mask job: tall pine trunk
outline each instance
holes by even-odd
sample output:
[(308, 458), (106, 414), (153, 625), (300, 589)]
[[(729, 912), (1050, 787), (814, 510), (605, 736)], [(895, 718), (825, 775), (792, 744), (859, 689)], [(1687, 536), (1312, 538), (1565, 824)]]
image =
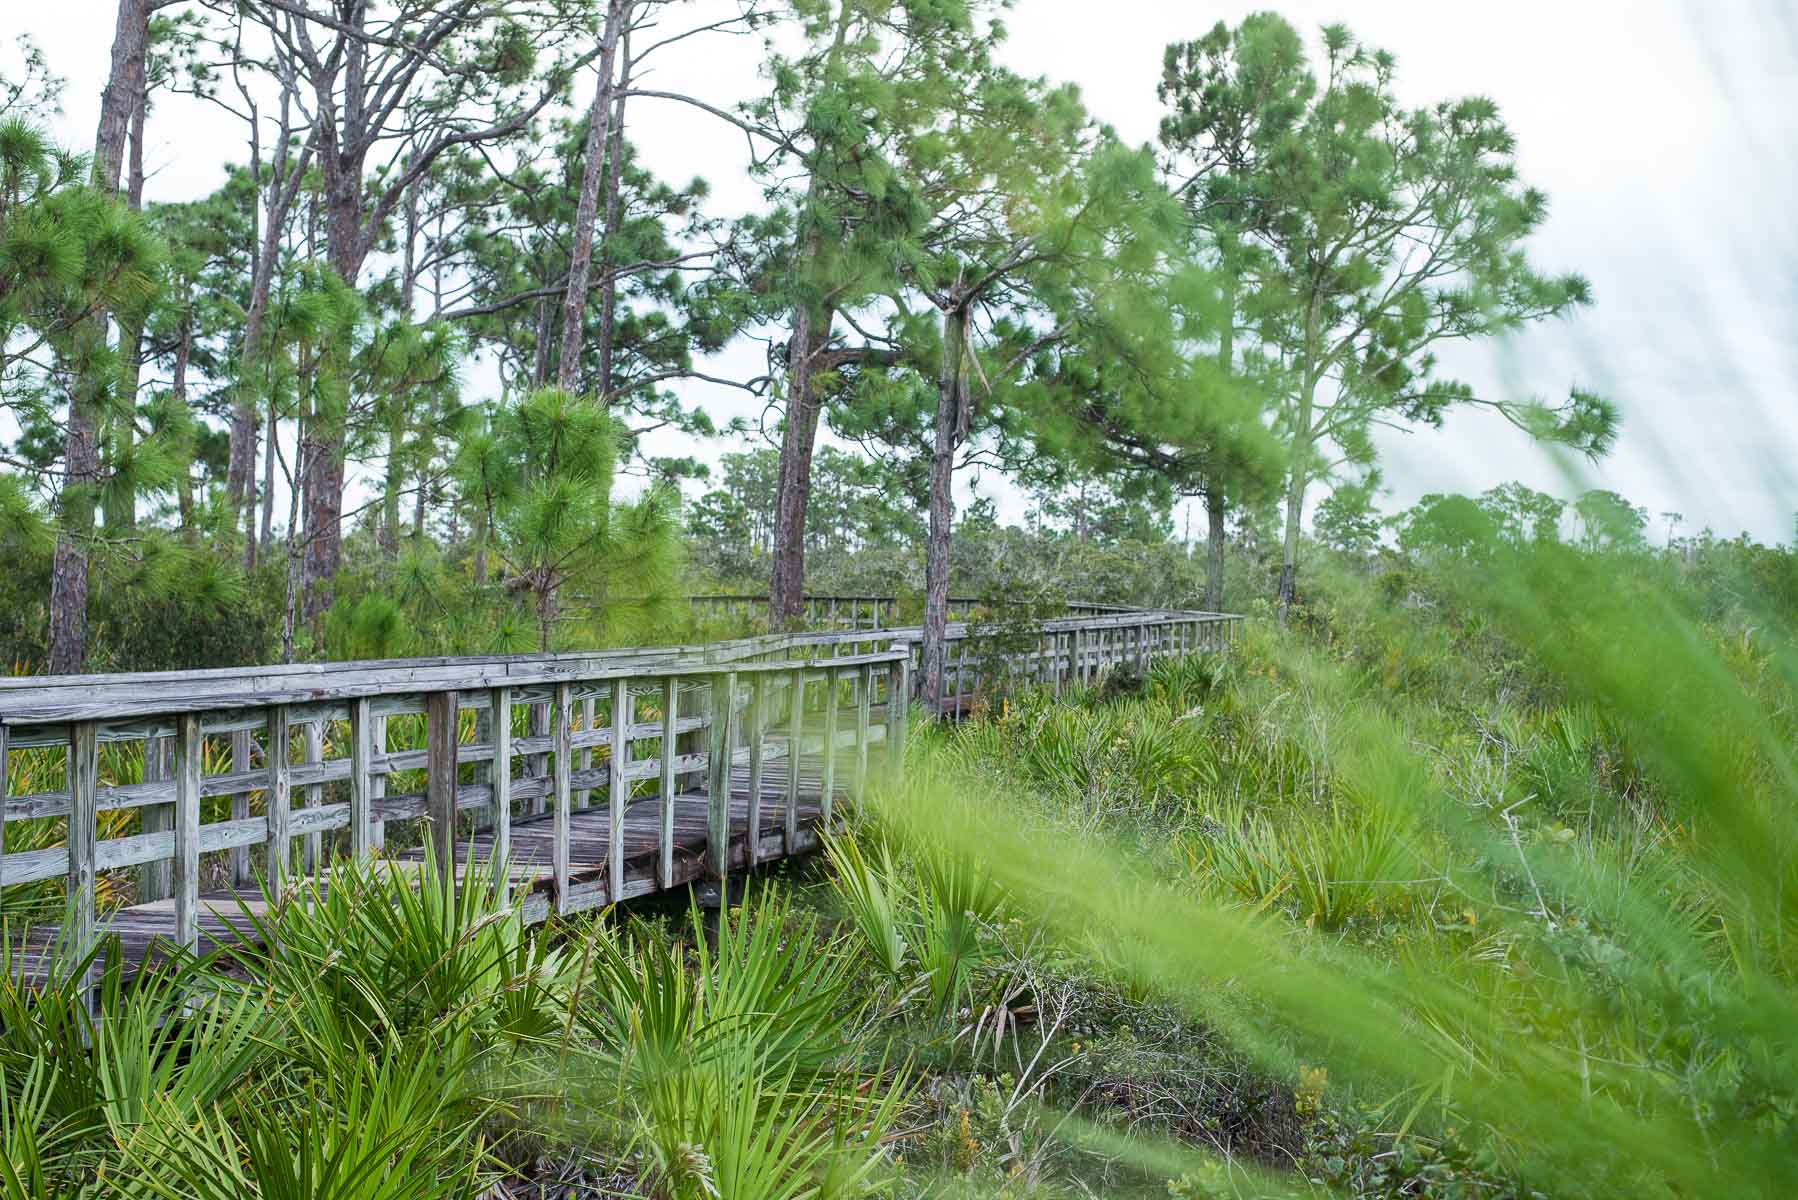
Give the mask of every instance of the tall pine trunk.
[(1213, 487), (1204, 492), (1203, 497), (1207, 520), (1207, 578), (1204, 602), (1206, 610), (1214, 612), (1223, 611), (1226, 521), (1227, 503), (1220, 489)]
[[(192, 298), (189, 296), (179, 321), (171, 385), (173, 402), (179, 411), (186, 411), (188, 400), (188, 375), (191, 357), (193, 325)], [(194, 510), (193, 477), (191, 464), (184, 463), (180, 470), (177, 499), (183, 537), (189, 540), (197, 540), (198, 533), (193, 524)]]
[[(79, 674), (86, 666), (89, 577), (89, 545), (93, 533), (99, 465), (93, 401), (79, 377), (70, 396), (64, 451), (65, 466), (64, 481), (58, 507), (59, 529), (53, 560), (49, 604), (48, 669), (51, 674)], [(93, 370), (90, 364), (81, 374)]]
[[(59, 505), (58, 535), (53, 558), (49, 608), (48, 669), (53, 673), (78, 673), (86, 667), (89, 546), (93, 533), (99, 468), (97, 438), (97, 408), (103, 386), (92, 376), (105, 356), (97, 354), (107, 335), (107, 313), (98, 310), (79, 329), (75, 379), (69, 395), (69, 409), (64, 441), (64, 483)], [(95, 143), (94, 179), (96, 186), (109, 193), (117, 193), (133, 111), (143, 103), (149, 14), (148, 0), (120, 0), (108, 82), (103, 93)]]
[(1305, 492), (1308, 488), (1313, 435), (1312, 424), (1314, 410), (1315, 382), (1306, 382), (1300, 397), (1298, 419), (1295, 428), (1285, 501), (1285, 515), (1281, 570), (1277, 595), (1279, 616), (1283, 623), (1296, 597), (1296, 561), (1300, 537)]
[[(622, 218), (623, 130), (626, 99), (631, 69), (628, 32), (622, 34), (623, 43), (618, 71), (617, 96), (611, 118), (606, 154), (607, 171), (606, 175), (602, 249), (609, 246), (617, 232)], [(598, 384), (601, 400), (610, 407), (615, 382), (616, 324), (618, 289), (614, 265), (608, 262), (600, 292), (600, 312), (598, 338), (599, 375)]]
[(609, 0), (601, 41), (598, 65), (599, 79), (589, 117), (581, 185), (578, 197), (568, 275), (563, 297), (560, 345), (557, 375), (558, 386), (571, 392), (578, 386), (595, 235), (603, 186), (609, 124), (612, 114), (617, 50), (628, 0)]
[(780, 453), (774, 517), (772, 567), (770, 582), (770, 629), (788, 629), (804, 615), (805, 553), (813, 458), (823, 402), (816, 389), (816, 370), (820, 355), (829, 342), (835, 314), (829, 308), (818, 313), (801, 304), (794, 311), (792, 336), (788, 349), (787, 410)]
[(966, 312), (957, 302), (944, 311), (937, 401), (929, 469), (925, 596), (919, 685), (922, 697), (936, 712), (941, 702), (946, 660), (946, 633), (951, 561), (951, 542), (954, 513), (952, 488), (956, 445), (967, 427), (965, 370)]
[[(135, 528), (136, 498), (128, 471), (119, 471), (129, 460), (135, 445), (136, 402), (141, 383), (144, 327), (143, 314), (134, 312), (119, 328), (120, 391), (109, 415), (113, 463), (103, 505), (104, 524), (109, 533)], [(127, 173), (126, 202), (132, 212), (141, 213), (145, 181), (143, 145), (147, 115), (147, 78), (144, 91), (138, 98), (129, 123), (129, 165)]]

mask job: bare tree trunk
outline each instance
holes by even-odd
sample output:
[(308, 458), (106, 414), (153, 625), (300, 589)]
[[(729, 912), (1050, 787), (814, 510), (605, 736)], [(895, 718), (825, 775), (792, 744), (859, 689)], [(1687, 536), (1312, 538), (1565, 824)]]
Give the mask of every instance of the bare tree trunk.
[[(256, 407), (245, 382), (252, 372), (252, 345), (258, 340), (272, 280), (272, 257), (263, 241), (260, 189), (262, 185), (261, 143), (256, 111), (251, 107), (249, 175), (259, 191), (251, 205), (251, 286), (243, 338), (240, 344), (240, 376), (236, 387), (228, 431), (228, 452), (225, 495), (229, 504), (235, 507), (245, 505), (255, 467)], [(255, 541), (246, 528), (245, 566), (254, 569)], [(271, 229), (277, 226), (271, 218)]]
[(533, 390), (543, 388), (548, 383), (551, 355), (553, 320), (553, 307), (547, 299), (538, 302), (535, 327), (535, 350), (530, 382)]
[[(1224, 571), (1226, 547), (1226, 519), (1229, 500), (1221, 474), (1223, 467), (1221, 461), (1207, 471), (1203, 497), (1208, 523), (1207, 546), (1207, 578), (1205, 607), (1214, 612), (1223, 610)], [(1218, 353), (1218, 363), (1228, 377), (1234, 373), (1234, 328), (1237, 298), (1237, 278), (1226, 271), (1223, 302), (1220, 308), (1224, 317)]]
[(965, 311), (958, 302), (945, 309), (934, 430), (929, 473), (925, 593), (919, 687), (924, 701), (935, 711), (940, 711), (946, 656), (946, 631), (951, 559), (951, 538), (954, 513), (952, 489), (955, 451), (958, 439), (965, 433)]
[(70, 397), (64, 452), (65, 476), (59, 507), (59, 533), (53, 560), (49, 606), (48, 669), (51, 674), (78, 674), (86, 667), (89, 541), (94, 528), (95, 491), (99, 469), (92, 401), (80, 391), (83, 385), (79, 381)]
[[(118, 474), (117, 465), (128, 462), (135, 443), (136, 402), (141, 380), (144, 325), (142, 314), (135, 314), (120, 324), (119, 343), (120, 390), (108, 419), (114, 468), (104, 501), (104, 524), (108, 531), (135, 528), (135, 494), (129, 483), (129, 474)], [(145, 177), (143, 144), (147, 114), (147, 76), (144, 89), (131, 115), (126, 194), (127, 207), (134, 212), (142, 212)]]
[[(188, 398), (188, 373), (191, 356), (193, 319), (190, 296), (189, 303), (180, 320), (172, 377), (172, 389), (174, 404), (185, 411)], [(193, 524), (194, 502), (192, 464), (184, 463), (180, 471), (177, 497), (180, 517), (180, 523), (184, 536), (191, 540), (198, 536)]]
[[(607, 165), (602, 250), (609, 250), (622, 219), (623, 132), (626, 97), (632, 73), (628, 31), (623, 34), (616, 99), (610, 124), (606, 155)], [(600, 296), (600, 322), (598, 346), (600, 395), (609, 407), (614, 384), (614, 365), (616, 346), (616, 313), (618, 290), (614, 264), (608, 259)]]
[[(259, 195), (252, 208), (252, 265), (249, 299), (239, 351), (239, 373), (232, 404), (226, 492), (229, 504), (244, 507), (245, 570), (254, 570), (259, 554), (265, 555), (272, 549), (272, 521), (278, 411), (273, 396), (269, 399), (266, 436), (260, 427), (257, 398), (249, 384), (256, 377), (261, 344), (283, 232), (312, 158), (312, 145), (309, 141), (296, 160), (288, 158), (294, 81), (284, 80), (277, 150), (267, 188), (266, 225), (262, 225), (264, 202)], [(260, 528), (253, 533), (256, 459), (259, 436), (266, 437), (262, 486)], [(260, 189), (263, 185), (260, 164), (260, 138), (252, 105), (252, 178)]]
[(804, 614), (805, 544), (815, 440), (823, 402), (814, 385), (819, 356), (830, 339), (834, 314), (828, 309), (815, 313), (802, 305), (795, 308), (792, 335), (788, 350), (788, 393), (775, 499), (772, 566), (770, 585), (770, 629), (788, 628)]
[(264, 462), (260, 524), (257, 540), (260, 554), (265, 558), (272, 548), (272, 519), (274, 506), (275, 480), (278, 452), (278, 412), (276, 399), (272, 394), (269, 399), (266, 436), (264, 440)]
[[(93, 532), (99, 467), (97, 447), (97, 395), (101, 386), (94, 378), (96, 350), (105, 344), (107, 313), (94, 313), (76, 334), (82, 344), (70, 396), (64, 448), (64, 484), (59, 506), (59, 527), (52, 568), (48, 639), (48, 669), (55, 674), (78, 673), (86, 664), (89, 545)], [(94, 178), (96, 186), (110, 194), (118, 191), (132, 114), (144, 97), (148, 20), (148, 0), (120, 0), (108, 82), (103, 93), (95, 143)]]
[(134, 112), (142, 106), (146, 87), (146, 62), (150, 0), (119, 0), (109, 78), (103, 93), (96, 137), (94, 172), (96, 185), (108, 192), (117, 192), (124, 163), (125, 150)]
[(572, 392), (578, 384), (589, 286), (591, 278), (593, 244), (602, 187), (609, 123), (612, 113), (617, 50), (628, 0), (609, 0), (598, 62), (599, 81), (589, 117), (582, 181), (577, 204), (567, 284), (563, 297), (560, 355), (557, 367), (557, 386)]
[(1307, 381), (1302, 390), (1292, 446), (1292, 458), (1285, 501), (1285, 520), (1281, 568), (1277, 597), (1280, 620), (1284, 623), (1289, 609), (1296, 599), (1296, 559), (1300, 536), (1305, 493), (1309, 482), (1315, 383)]
[(400, 515), (400, 492), (403, 484), (402, 451), (404, 432), (403, 416), (396, 405), (389, 417), (387, 460), (383, 483), (381, 518), (379, 533), (379, 543), (383, 559), (390, 563), (397, 558)]
[(1213, 487), (1203, 493), (1208, 528), (1207, 539), (1207, 580), (1204, 601), (1205, 608), (1212, 612), (1223, 611), (1223, 598), (1227, 504), (1220, 489)]

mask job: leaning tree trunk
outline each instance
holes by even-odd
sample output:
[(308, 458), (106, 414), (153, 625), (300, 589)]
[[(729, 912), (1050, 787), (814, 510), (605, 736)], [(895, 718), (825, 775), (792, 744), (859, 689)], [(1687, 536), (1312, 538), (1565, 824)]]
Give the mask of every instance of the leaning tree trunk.
[(599, 80), (589, 119), (580, 192), (578, 196), (567, 281), (563, 296), (561, 337), (557, 375), (558, 386), (571, 392), (578, 385), (589, 287), (591, 281), (593, 244), (603, 183), (609, 124), (612, 114), (617, 49), (627, 0), (609, 0), (598, 62)]
[(945, 312), (937, 400), (929, 471), (926, 573), (920, 672), (920, 694), (935, 712), (940, 708), (946, 661), (946, 635), (950, 569), (952, 524), (954, 515), (952, 488), (956, 443), (967, 431), (964, 349), (966, 314), (958, 305)]
[(821, 352), (829, 342), (834, 315), (829, 309), (817, 313), (802, 305), (795, 308), (792, 335), (788, 351), (788, 400), (778, 468), (770, 584), (770, 628), (776, 631), (793, 626), (804, 614), (805, 552), (813, 457), (822, 404), (816, 385), (816, 370)]

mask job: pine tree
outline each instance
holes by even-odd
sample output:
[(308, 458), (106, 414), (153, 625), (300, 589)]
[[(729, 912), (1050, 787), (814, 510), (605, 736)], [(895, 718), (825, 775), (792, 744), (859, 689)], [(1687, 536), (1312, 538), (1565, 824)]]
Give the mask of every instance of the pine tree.
[(1614, 438), (1615, 410), (1601, 397), (1575, 388), (1562, 405), (1477, 394), (1468, 384), (1440, 376), (1435, 351), (1445, 342), (1501, 335), (1588, 304), (1591, 289), (1578, 274), (1542, 274), (1527, 260), (1522, 244), (1547, 216), (1547, 198), (1518, 180), (1514, 140), (1492, 101), (1476, 96), (1409, 110), (1396, 99), (1394, 57), (1365, 47), (1342, 25), (1323, 29), (1323, 78), (1314, 76), (1299, 35), (1279, 16), (1260, 14), (1168, 51), (1161, 94), (1173, 109), (1163, 139), (1196, 164), (1218, 214), (1216, 237), (1225, 254), (1253, 245), (1261, 304), (1253, 331), (1278, 356), (1285, 382), (1277, 425), (1287, 444), (1281, 605), (1295, 597), (1297, 545), (1307, 488), (1332, 468), (1330, 453), (1365, 466), (1372, 462), (1371, 430), (1377, 425), (1439, 424), (1453, 407), (1475, 405), (1497, 412), (1534, 435), (1601, 455)]
[(681, 550), (677, 497), (671, 487), (653, 487), (633, 503), (615, 503), (612, 492), (622, 430), (598, 400), (546, 387), (492, 409), (486, 429), (465, 438), (455, 469), (466, 503), (480, 513), (488, 545), (507, 573), (502, 583), (507, 594), (528, 600), (537, 628), (539, 650), (548, 651), (560, 644), (590, 644), (604, 637), (628, 637), (663, 623), (680, 577)]

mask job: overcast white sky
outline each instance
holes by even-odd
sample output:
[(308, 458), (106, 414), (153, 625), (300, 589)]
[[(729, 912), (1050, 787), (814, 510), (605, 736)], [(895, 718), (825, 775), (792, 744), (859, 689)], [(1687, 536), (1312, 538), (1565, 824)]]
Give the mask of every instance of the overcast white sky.
[[(1400, 92), (1411, 104), (1477, 92), (1498, 100), (1518, 139), (1523, 177), (1551, 195), (1552, 217), (1532, 249), (1543, 268), (1583, 271), (1593, 282), (1597, 304), (1573, 320), (1534, 331), (1505, 347), (1455, 348), (1443, 358), (1478, 387), (1559, 398), (1572, 383), (1605, 392), (1621, 404), (1626, 424), (1619, 446), (1594, 477), (1652, 512), (1683, 512), (1687, 526), (1788, 541), (1798, 503), (1798, 410), (1791, 395), (1798, 373), (1798, 11), (1790, 0), (1556, 0), (1477, 5), (1401, 0), (1290, 0), (1276, 4), (1201, 3), (1173, 0), (1019, 0), (1010, 18), (1009, 66), (1081, 86), (1091, 110), (1133, 142), (1151, 139), (1159, 113), (1153, 90), (1163, 45), (1270, 6), (1304, 29), (1344, 20), (1366, 41), (1398, 54)], [(1499, 419), (1460, 413), (1441, 430), (1382, 437), (1390, 509), (1429, 491), (1475, 492), (1512, 478), (1567, 495), (1574, 487), (1555, 464)], [(112, 0), (0, 0), (0, 35), (31, 33), (69, 84), (58, 132), (71, 146), (90, 147), (116, 10)], [(708, 178), (721, 212), (744, 211), (756, 197), (741, 171), (742, 137), (692, 109), (644, 100), (630, 111), (629, 132), (650, 168), (671, 179)], [(148, 141), (152, 199), (203, 195), (220, 181), (224, 161), (243, 158), (241, 126), (207, 107), (174, 98), (153, 113)], [(662, 63), (651, 84), (729, 104), (755, 86), (759, 43), (737, 38)], [(721, 418), (759, 407), (728, 389), (696, 390)], [(1020, 501), (988, 480), (1008, 518), (1021, 516)], [(734, 356), (749, 373), (762, 358), (756, 346)]]

